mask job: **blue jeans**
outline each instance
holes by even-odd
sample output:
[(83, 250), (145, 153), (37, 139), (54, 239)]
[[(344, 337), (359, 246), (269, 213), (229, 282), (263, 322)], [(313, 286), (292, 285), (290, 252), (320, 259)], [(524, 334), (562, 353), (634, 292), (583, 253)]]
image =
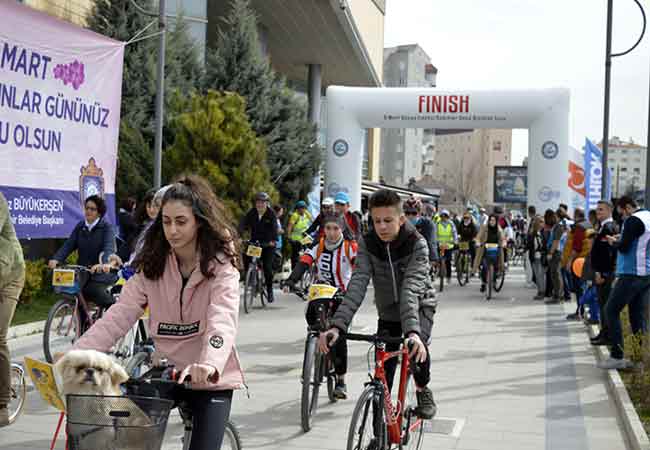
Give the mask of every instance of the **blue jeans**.
[(623, 359), (624, 347), (620, 318), (620, 313), (627, 304), (628, 308), (629, 318), (633, 333), (646, 332), (647, 326), (644, 313), (648, 302), (648, 294), (650, 294), (650, 276), (641, 277), (637, 276), (620, 276), (614, 286), (607, 301), (605, 309), (605, 316), (609, 330), (609, 334), (612, 344), (610, 353), (612, 358)]

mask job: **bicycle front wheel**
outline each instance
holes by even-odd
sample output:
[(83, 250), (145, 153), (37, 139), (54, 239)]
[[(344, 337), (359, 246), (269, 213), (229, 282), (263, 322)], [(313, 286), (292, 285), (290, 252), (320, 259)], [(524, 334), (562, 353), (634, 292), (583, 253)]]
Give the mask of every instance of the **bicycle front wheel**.
[(492, 263), (488, 263), (487, 279), (486, 300), (490, 300), (492, 298), (492, 294), (494, 283), (494, 266)]
[(265, 281), (264, 274), (262, 270), (258, 268), (257, 275), (257, 279), (256, 283), (258, 288), (258, 293), (262, 307), (266, 308), (268, 297), (267, 299), (268, 294), (267, 294)]
[(22, 368), (19, 366), (12, 364), (10, 374), (10, 401), (8, 405), (9, 417), (9, 425), (15, 422), (22, 412), (25, 403), (26, 395), (26, 382)]
[(506, 270), (503, 270), (499, 273), (495, 274), (495, 278), (494, 287), (495, 292), (500, 292), (504, 284)]
[(352, 417), (348, 435), (347, 450), (371, 449), (382, 450), (387, 449), (387, 428), (384, 419), (380, 396), (376, 391), (375, 386), (367, 386), (357, 402)]
[(228, 421), (226, 425), (224, 436), (221, 448), (221, 450), (241, 450), (242, 448), (240, 436), (238, 431), (232, 422)]
[(48, 363), (53, 363), (53, 355), (56, 353), (69, 351), (77, 338), (79, 333), (79, 317), (75, 309), (75, 304), (73, 299), (63, 298), (56, 302), (50, 310), (44, 327), (43, 336), (43, 343), (44, 357)]
[(467, 254), (463, 252), (464, 253), (460, 253), (456, 264), (457, 278), (460, 286), (464, 286), (467, 283), (466, 278), (468, 268), (466, 263), (467, 259)]
[[(252, 309), (253, 298), (254, 298), (256, 291), (256, 274), (255, 269), (252, 265), (248, 270), (245, 278), (244, 291), (244, 296), (243, 301), (245, 313), (248, 314)], [(253, 264), (252, 262), (249, 264)]]
[(318, 379), (320, 375), (319, 373), (320, 369), (317, 365), (316, 361), (319, 356), (317, 353), (317, 346), (318, 340), (317, 336), (311, 335), (307, 339), (303, 363), (302, 380), (301, 411), (301, 422), (303, 430), (306, 432), (310, 431), (312, 424), (312, 417), (317, 408), (320, 383)]

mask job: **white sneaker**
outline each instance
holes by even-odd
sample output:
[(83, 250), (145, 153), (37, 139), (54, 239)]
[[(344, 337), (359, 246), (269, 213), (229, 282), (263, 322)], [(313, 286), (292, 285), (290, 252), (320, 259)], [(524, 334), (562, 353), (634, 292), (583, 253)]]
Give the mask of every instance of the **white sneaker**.
[(633, 367), (633, 363), (627, 359), (624, 358), (620, 359), (610, 357), (605, 360), (599, 363), (598, 362), (598, 367), (602, 369), (608, 370), (613, 369), (618, 369), (618, 370), (631, 368)]

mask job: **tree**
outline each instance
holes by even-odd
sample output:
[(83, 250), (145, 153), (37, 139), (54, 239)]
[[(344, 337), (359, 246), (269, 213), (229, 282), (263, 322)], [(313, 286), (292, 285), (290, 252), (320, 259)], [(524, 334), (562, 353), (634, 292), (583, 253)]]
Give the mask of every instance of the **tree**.
[(286, 87), (285, 80), (274, 72), (267, 58), (262, 55), (258, 39), (257, 20), (248, 0), (233, 0), (231, 10), (218, 32), (218, 39), (214, 47), (207, 50), (204, 88), (238, 93), (246, 99), (246, 111), (253, 129), (268, 145), (268, 164), (273, 180), (278, 179), (276, 185), (285, 201), (292, 202), (311, 190), (312, 182), (320, 167), (320, 149), (316, 144), (316, 129), (307, 119), (307, 103)]
[[(155, 116), (157, 38), (143, 40), (126, 45), (124, 55), (121, 110), (122, 125), (120, 129), (116, 194), (119, 200), (124, 195), (142, 195), (152, 184), (152, 166)], [(195, 44), (187, 33), (187, 25), (180, 17), (169, 29), (166, 37), (165, 68), (165, 126), (169, 123), (170, 117), (168, 113), (171, 103), (171, 94), (175, 89), (187, 94), (200, 86), (202, 70)], [(127, 42), (157, 18), (139, 13), (130, 0), (96, 0), (87, 20), (88, 27), (96, 32), (120, 41)], [(152, 0), (137, 0), (139, 5), (147, 11), (155, 10)], [(164, 135), (164, 143), (168, 144), (174, 139), (167, 126)], [(140, 35), (145, 36), (155, 31), (155, 27), (150, 27)]]
[(267, 191), (273, 198), (278, 196), (272, 186), (266, 163), (266, 144), (252, 130), (245, 111), (245, 102), (241, 96), (233, 93), (219, 93), (215, 91), (209, 91), (205, 94), (193, 94), (189, 97), (175, 96), (175, 111), (171, 125), (175, 134), (175, 141), (165, 154), (165, 167), (170, 173), (179, 174), (183, 172), (196, 173), (206, 178), (229, 209), (233, 217), (240, 217), (252, 206), (255, 193), (259, 191)]

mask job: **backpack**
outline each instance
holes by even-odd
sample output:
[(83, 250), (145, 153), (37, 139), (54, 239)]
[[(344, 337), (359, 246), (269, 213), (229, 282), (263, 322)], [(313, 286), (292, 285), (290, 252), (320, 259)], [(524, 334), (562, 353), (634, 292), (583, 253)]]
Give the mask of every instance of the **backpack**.
[[(316, 258), (317, 262), (323, 252), (325, 247), (325, 238), (321, 238), (319, 244), (317, 251)], [(346, 239), (344, 239), (344, 248), (345, 254), (350, 262), (352, 262), (352, 259), (350, 253), (350, 241)]]

